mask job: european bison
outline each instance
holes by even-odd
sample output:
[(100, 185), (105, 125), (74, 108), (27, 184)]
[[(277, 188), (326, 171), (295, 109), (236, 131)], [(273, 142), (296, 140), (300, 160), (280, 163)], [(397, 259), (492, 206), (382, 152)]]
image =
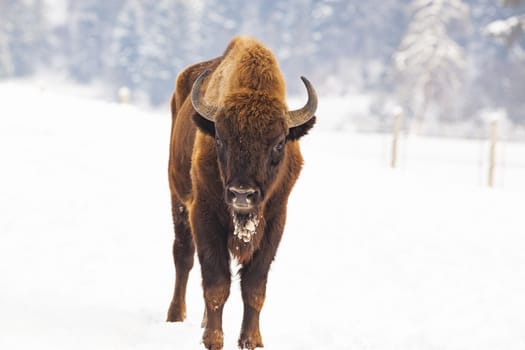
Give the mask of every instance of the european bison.
[(176, 274), (174, 295), (167, 316), (169, 322), (183, 321), (186, 314), (185, 295), (188, 276), (193, 264), (195, 248), (200, 262), (205, 303), (203, 343), (207, 349), (221, 349), (223, 345), (222, 317), (223, 307), (229, 295), (231, 280), (230, 257), (235, 258), (241, 266), (240, 273), (244, 313), (240, 337), (238, 343), (240, 348), (252, 349), (263, 346), (259, 328), (259, 315), (264, 302), (268, 272), (277, 250), (284, 229), (288, 196), (301, 171), (303, 161), (297, 140), (314, 126), (317, 97), (314, 89), (307, 79), (302, 78), (308, 93), (308, 102), (300, 109), (289, 112), (285, 100), (285, 84), (274, 55), (258, 41), (247, 37), (237, 37), (232, 40), (223, 56), (187, 67), (178, 77), (171, 103), (172, 117), (169, 168), (169, 178), (175, 234), (173, 251)]

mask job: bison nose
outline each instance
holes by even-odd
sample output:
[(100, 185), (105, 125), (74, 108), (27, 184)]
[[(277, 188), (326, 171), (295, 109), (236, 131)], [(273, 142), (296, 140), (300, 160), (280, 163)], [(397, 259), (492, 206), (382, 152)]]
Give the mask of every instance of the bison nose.
[(252, 208), (259, 203), (260, 196), (260, 190), (255, 188), (247, 187), (239, 186), (241, 187), (229, 186), (227, 192), (227, 199), (230, 204), (237, 210), (248, 210)]

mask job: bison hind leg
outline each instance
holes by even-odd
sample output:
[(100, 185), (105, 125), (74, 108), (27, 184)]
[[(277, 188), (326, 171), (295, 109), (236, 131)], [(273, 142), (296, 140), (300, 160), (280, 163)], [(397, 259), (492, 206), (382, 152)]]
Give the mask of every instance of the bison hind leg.
[(179, 303), (175, 301), (172, 301), (169, 308), (166, 322), (183, 322), (186, 317), (186, 308), (185, 303)]
[(175, 269), (175, 285), (173, 297), (168, 311), (167, 318), (167, 322), (182, 322), (186, 316), (186, 304), (185, 302), (186, 290), (189, 274), (193, 266), (195, 249), (188, 221), (188, 215), (187, 210), (181, 202), (176, 198), (172, 196), (172, 210), (175, 233), (175, 238), (173, 246), (173, 254)]

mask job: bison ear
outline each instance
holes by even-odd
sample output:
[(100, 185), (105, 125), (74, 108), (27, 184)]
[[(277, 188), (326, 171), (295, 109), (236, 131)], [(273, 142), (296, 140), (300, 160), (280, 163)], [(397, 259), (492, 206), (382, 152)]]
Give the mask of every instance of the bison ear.
[(316, 121), (316, 117), (314, 116), (305, 123), (298, 126), (293, 127), (289, 129), (289, 133), (287, 136), (287, 140), (293, 141), (297, 140), (308, 133), (309, 131), (314, 125)]
[(206, 134), (215, 137), (215, 127), (214, 122), (211, 121), (203, 117), (199, 114), (195, 113), (192, 118), (198, 129), (205, 133)]

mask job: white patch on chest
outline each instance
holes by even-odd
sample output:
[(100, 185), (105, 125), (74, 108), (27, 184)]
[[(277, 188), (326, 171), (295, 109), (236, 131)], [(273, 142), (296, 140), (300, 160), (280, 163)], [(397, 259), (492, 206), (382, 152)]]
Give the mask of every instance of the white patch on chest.
[(256, 214), (244, 215), (241, 216), (233, 214), (234, 231), (233, 234), (239, 239), (246, 243), (250, 242), (252, 238), (256, 233), (260, 221)]

